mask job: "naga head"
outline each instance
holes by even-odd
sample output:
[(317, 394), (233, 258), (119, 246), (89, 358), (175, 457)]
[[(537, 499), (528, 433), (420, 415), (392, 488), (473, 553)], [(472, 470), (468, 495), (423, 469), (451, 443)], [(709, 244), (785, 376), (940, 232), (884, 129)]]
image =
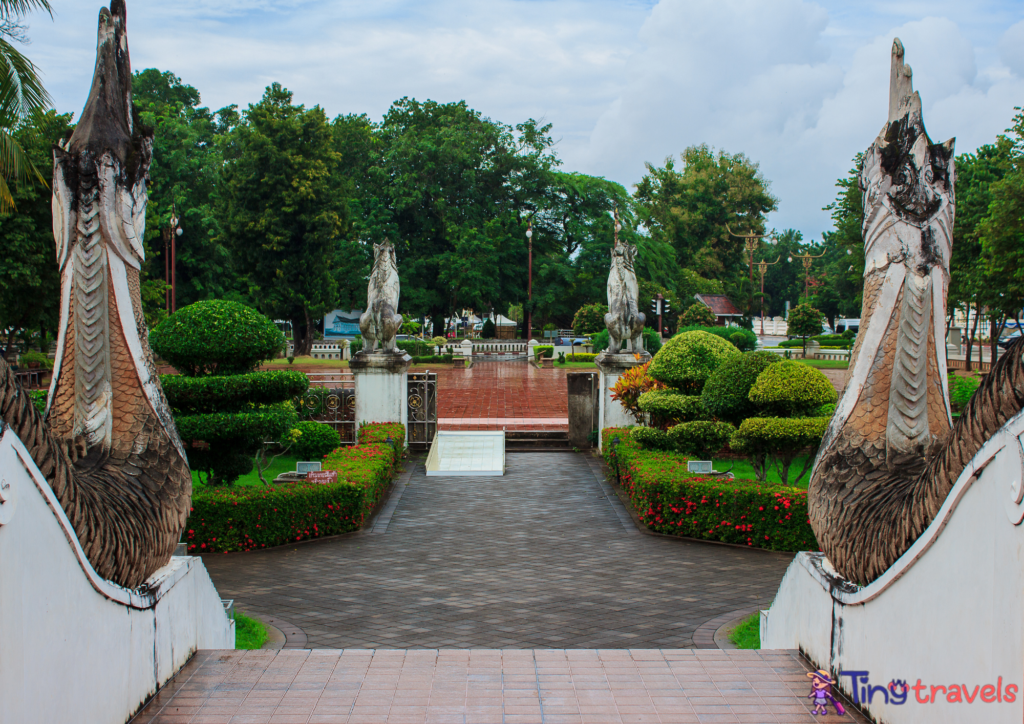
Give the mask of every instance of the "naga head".
[(62, 269), (75, 242), (75, 230), (71, 227), (73, 214), (77, 209), (79, 192), (98, 186), (104, 242), (128, 265), (138, 269), (144, 259), (143, 239), (145, 230), (146, 186), (152, 154), (153, 130), (140, 124), (132, 100), (131, 82), (132, 74), (126, 32), (126, 8), (124, 0), (112, 0), (109, 8), (101, 8), (98, 23), (97, 56), (92, 87), (79, 121), (72, 135), (54, 149), (55, 161), (53, 208), (53, 221), (58, 261)]
[[(897, 37), (892, 46), (888, 121), (865, 156), (860, 182), (864, 197), (866, 213), (864, 231), (867, 273), (897, 261), (903, 262), (919, 274), (927, 274), (932, 267), (941, 265), (948, 271), (954, 195), (954, 139), (942, 144), (932, 144), (923, 122), (920, 95), (912, 88), (912, 70), (904, 61), (904, 47)], [(896, 225), (900, 246), (873, 243), (890, 227)]]

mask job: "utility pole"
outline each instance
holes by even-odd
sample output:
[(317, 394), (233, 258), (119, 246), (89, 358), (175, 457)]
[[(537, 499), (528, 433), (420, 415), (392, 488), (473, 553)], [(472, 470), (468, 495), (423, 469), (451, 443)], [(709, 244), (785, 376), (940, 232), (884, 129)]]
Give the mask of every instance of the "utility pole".
[(176, 310), (176, 237), (181, 236), (183, 232), (179, 225), (179, 220), (176, 215), (176, 211), (172, 205), (172, 215), (169, 223), (168, 234), (171, 243), (170, 248), (171, 252), (170, 257), (170, 313), (173, 314)]
[(532, 217), (528, 223), (528, 229), (526, 234), (528, 245), (528, 300), (526, 312), (526, 331), (525, 338), (528, 344), (532, 337), (532, 238), (533, 234), (532, 227)]

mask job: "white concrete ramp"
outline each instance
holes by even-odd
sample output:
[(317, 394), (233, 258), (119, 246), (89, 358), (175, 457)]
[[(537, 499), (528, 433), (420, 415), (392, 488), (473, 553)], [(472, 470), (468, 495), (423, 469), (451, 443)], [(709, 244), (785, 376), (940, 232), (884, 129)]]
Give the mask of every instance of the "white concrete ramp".
[(481, 431), (477, 432), (455, 431), (438, 431), (433, 440), (426, 464), (426, 476), (450, 476), (454, 475), (477, 476), (500, 476), (504, 474), (505, 460), (505, 438), (504, 431)]

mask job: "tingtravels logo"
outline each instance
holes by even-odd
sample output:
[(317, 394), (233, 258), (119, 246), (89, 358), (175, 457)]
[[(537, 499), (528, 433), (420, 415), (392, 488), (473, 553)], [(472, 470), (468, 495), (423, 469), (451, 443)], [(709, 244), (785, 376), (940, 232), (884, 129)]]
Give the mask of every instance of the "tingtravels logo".
[[(954, 703), (1015, 703), (1019, 689), (1016, 684), (1004, 684), (1002, 676), (998, 677), (995, 684), (971, 684), (953, 683), (945, 685), (924, 684), (919, 678), (913, 686), (900, 679), (893, 679), (885, 686), (871, 684), (869, 671), (840, 671), (839, 678), (848, 677), (854, 704), (868, 704), (880, 700), (887, 704), (898, 705), (914, 702), (919, 704)], [(842, 707), (831, 694), (831, 685), (835, 683), (824, 670), (807, 674), (812, 678), (812, 691), (808, 698), (813, 698), (815, 703), (814, 714), (823, 714), (827, 713), (826, 704), (830, 701), (834, 704), (838, 713), (842, 713)]]

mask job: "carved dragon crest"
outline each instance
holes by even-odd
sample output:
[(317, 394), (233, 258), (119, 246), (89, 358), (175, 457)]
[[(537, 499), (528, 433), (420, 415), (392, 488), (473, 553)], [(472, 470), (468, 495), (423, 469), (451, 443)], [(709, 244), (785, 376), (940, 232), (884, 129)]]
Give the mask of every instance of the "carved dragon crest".
[(45, 419), (38, 414), (4, 362), (0, 361), (0, 416), (19, 436), (50, 483), (95, 570), (105, 578), (129, 588), (137, 587), (170, 559), (188, 515), (191, 497), (191, 476), (179, 437), (156, 374), (141, 305), (139, 271), (144, 258), (143, 240), (153, 133), (138, 124), (131, 97), (131, 71), (126, 32), (125, 1), (114, 0), (100, 12), (96, 66), (91, 92), (75, 132), (54, 151), (53, 223), (57, 260), (61, 273), (61, 318), (56, 358)]
[(851, 358), (849, 381), (824, 438), (809, 485), (809, 517), (819, 543), (835, 570), (846, 579), (864, 585), (878, 578), (915, 542), (937, 513), (962, 470), (981, 444), (1024, 405), (1024, 378), (1019, 344), (999, 361), (954, 427), (950, 415), (945, 349), (946, 303), (955, 206), (954, 141), (933, 145), (925, 131), (919, 94), (913, 91), (911, 68), (904, 63), (904, 48), (898, 38), (893, 43), (888, 121), (865, 156), (860, 181), (864, 204), (863, 241), (866, 261), (861, 326)]

